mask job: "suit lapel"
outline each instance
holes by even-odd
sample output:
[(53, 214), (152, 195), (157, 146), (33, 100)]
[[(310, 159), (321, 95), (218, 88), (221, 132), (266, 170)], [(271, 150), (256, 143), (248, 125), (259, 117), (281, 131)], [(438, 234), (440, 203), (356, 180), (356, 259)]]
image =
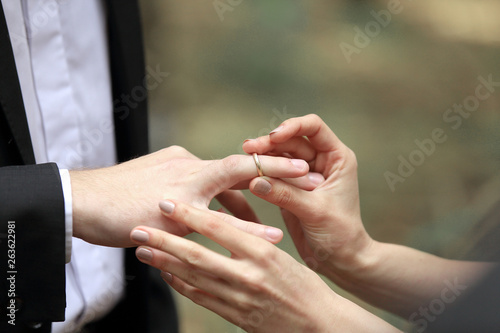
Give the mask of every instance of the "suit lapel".
[[(24, 106), (11, 44), (3, 8), (0, 2), (0, 101), (0, 112), (3, 112), (3, 117), (0, 117), (0, 122), (6, 122), (0, 126), (2, 130), (9, 128), (18, 150), (24, 164), (34, 164), (35, 160)], [(2, 138), (8, 138), (8, 136), (3, 133)]]
[(114, 106), (114, 121), (118, 160), (122, 162), (149, 152), (147, 108), (147, 99), (135, 100), (133, 108), (124, 101), (124, 96), (129, 96), (138, 89), (144, 88), (145, 66), (142, 39), (142, 34), (138, 2), (134, 0), (107, 0), (110, 67), (112, 75), (112, 82)]

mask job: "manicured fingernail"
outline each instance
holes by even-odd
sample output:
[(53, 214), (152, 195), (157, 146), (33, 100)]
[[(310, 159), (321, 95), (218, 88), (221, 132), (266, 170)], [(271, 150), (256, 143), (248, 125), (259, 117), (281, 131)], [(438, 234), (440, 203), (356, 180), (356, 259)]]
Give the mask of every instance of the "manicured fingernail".
[(167, 272), (162, 271), (160, 274), (160, 275), (164, 281), (165, 280), (168, 283), (172, 282), (173, 278), (171, 274)]
[(269, 135), (280, 132), (283, 128), (283, 125), (281, 125), (277, 127), (270, 132)]
[(270, 135), (276, 133), (280, 132), (284, 127), (281, 125), (269, 133)]
[(317, 173), (309, 173), (308, 176), (309, 179), (313, 184), (318, 185), (325, 181), (325, 179), (321, 174)]
[(272, 187), (272, 186), (267, 180), (263, 179), (259, 179), (255, 186), (254, 187), (254, 192), (260, 195), (266, 195), (271, 191)]
[(283, 233), (280, 229), (271, 227), (267, 227), (265, 231), (266, 235), (269, 239), (274, 240), (278, 239), (282, 237)]
[(306, 168), (308, 163), (303, 160), (297, 159), (292, 159), (291, 162), (294, 166), (300, 170), (302, 170)]
[(136, 256), (140, 259), (147, 262), (151, 261), (153, 257), (153, 255), (151, 251), (147, 249), (143, 248), (138, 248), (136, 251)]
[(173, 202), (166, 200), (164, 200), (159, 203), (159, 207), (160, 207), (162, 211), (169, 215), (173, 213), (175, 206)]
[(136, 242), (140, 243), (144, 243), (148, 241), (149, 239), (149, 235), (147, 232), (140, 230), (134, 230), (131, 234), (131, 239)]
[(253, 139), (246, 139), (246, 141), (245, 139), (243, 143), (247, 143), (248, 142), (253, 141)]

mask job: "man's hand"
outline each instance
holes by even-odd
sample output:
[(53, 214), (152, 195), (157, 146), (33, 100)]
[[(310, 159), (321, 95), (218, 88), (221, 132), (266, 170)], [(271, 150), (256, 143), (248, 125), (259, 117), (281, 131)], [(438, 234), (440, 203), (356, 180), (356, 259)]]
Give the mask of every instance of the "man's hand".
[[(177, 146), (173, 146), (154, 153), (108, 168), (83, 171), (70, 171), (73, 197), (73, 235), (95, 244), (120, 247), (134, 246), (129, 237), (130, 230), (136, 226), (145, 225), (161, 229), (177, 235), (186, 235), (191, 231), (185, 226), (169, 220), (162, 216), (158, 208), (158, 202), (166, 198), (174, 198), (189, 203), (198, 208), (206, 209), (213, 198), (220, 194), (223, 205), (237, 216), (253, 220), (255, 216), (241, 193), (229, 189), (236, 185), (239, 189), (248, 186), (249, 181), (258, 175), (252, 156), (233, 155), (220, 160), (206, 161), (200, 160), (183, 148)], [(307, 162), (280, 157), (262, 156), (261, 161), (265, 168), (266, 174), (271, 177), (300, 177), (308, 174)], [(269, 234), (268, 240), (275, 242), (281, 240), (282, 235), (274, 228), (254, 224), (248, 225), (240, 223), (239, 228), (261, 235)], [(268, 234), (265, 230), (273, 230)]]

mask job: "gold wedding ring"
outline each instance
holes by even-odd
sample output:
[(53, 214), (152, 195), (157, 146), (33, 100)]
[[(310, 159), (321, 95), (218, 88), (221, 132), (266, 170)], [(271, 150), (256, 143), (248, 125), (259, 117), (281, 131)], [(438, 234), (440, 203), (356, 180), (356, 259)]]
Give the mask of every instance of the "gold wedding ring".
[(253, 153), (253, 158), (257, 168), (257, 170), (259, 177), (263, 177), (264, 175), (263, 169), (258, 156), (257, 153)]

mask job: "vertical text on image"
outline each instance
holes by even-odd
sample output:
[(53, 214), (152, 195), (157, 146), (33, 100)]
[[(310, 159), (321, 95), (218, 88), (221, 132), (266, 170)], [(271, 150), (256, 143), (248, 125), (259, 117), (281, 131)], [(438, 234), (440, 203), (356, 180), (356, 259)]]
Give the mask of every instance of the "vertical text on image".
[(16, 249), (15, 226), (15, 221), (8, 221), (7, 226), (7, 279), (7, 283), (8, 287), (7, 292), (8, 301), (7, 310), (8, 323), (11, 325), (15, 325), (16, 313), (17, 310), (16, 305), (16, 277), (17, 273), (16, 262)]

